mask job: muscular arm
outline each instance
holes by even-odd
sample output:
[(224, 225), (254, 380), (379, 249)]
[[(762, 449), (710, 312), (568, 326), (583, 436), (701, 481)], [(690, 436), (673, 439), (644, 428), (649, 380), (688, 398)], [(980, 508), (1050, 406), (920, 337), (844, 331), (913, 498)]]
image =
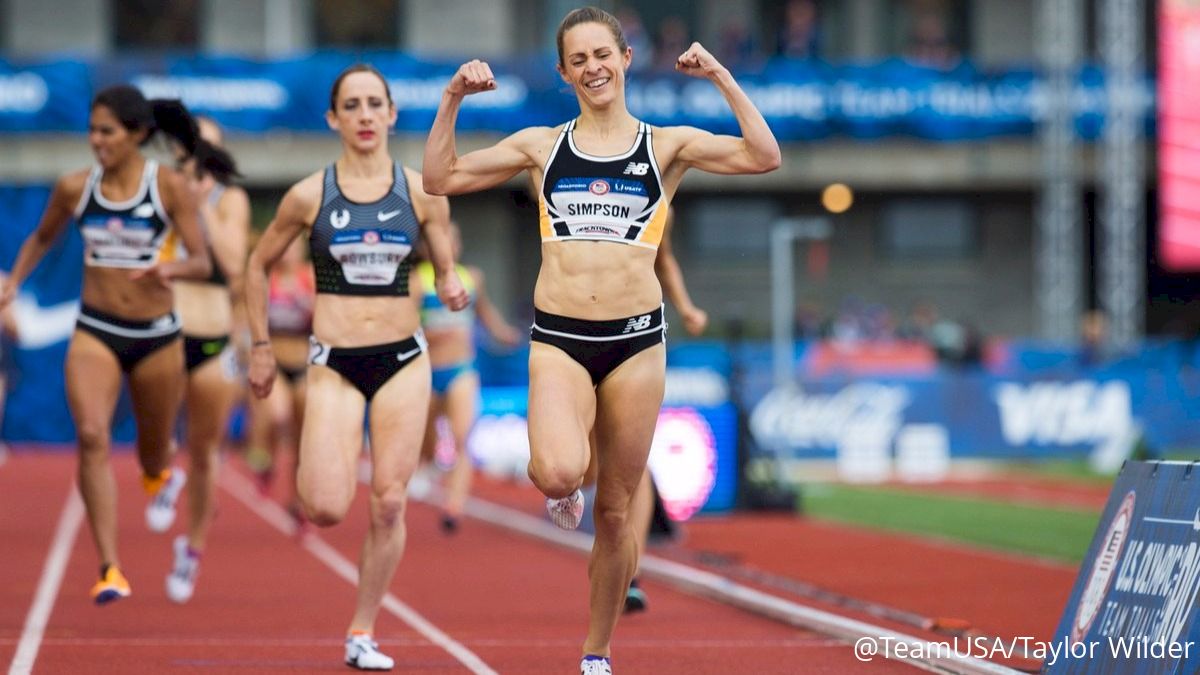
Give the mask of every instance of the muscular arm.
[(698, 43), (694, 43), (677, 61), (677, 70), (695, 77), (707, 79), (715, 85), (725, 98), (739, 125), (741, 137), (718, 135), (691, 127), (673, 127), (669, 132), (678, 138), (679, 148), (677, 158), (684, 166), (720, 174), (745, 174), (764, 173), (778, 168), (781, 162), (781, 152), (773, 133), (763, 117), (726, 68), (722, 65)]
[(172, 169), (160, 168), (158, 178), (160, 190), (163, 196), (164, 206), (189, 255), (184, 260), (175, 260), (157, 265), (159, 276), (166, 281), (173, 279), (189, 279), (202, 280), (210, 274), (212, 262), (205, 244), (205, 237), (198, 220), (199, 211), (193, 195), (182, 175)]
[(490, 147), (474, 151), (460, 157), (457, 152), (455, 134), (456, 120), (464, 97), (477, 92), (493, 90), (497, 86), (487, 63), (476, 60), (464, 64), (454, 76), (444, 92), (432, 127), (426, 142), (422, 172), (426, 191), (433, 195), (451, 195), (477, 191), (496, 186), (514, 176), (523, 169), (535, 166), (528, 151), (530, 142), (538, 136), (538, 130), (533, 128), (520, 131)]
[(244, 277), (246, 316), (252, 340), (249, 379), (252, 392), (261, 399), (271, 392), (275, 375), (275, 359), (269, 342), (268, 313), (269, 283), (267, 273), (283, 254), (292, 241), (308, 229), (319, 208), (322, 174), (318, 172), (296, 184), (285, 195), (274, 218), (261, 237), (247, 260)]
[(205, 204), (202, 209), (207, 222), (211, 223), (210, 230), (211, 245), (215, 259), (212, 263), (219, 265), (228, 280), (231, 297), (235, 307), (241, 304), (244, 291), (243, 273), (247, 252), (247, 243), (250, 224), (250, 204), (246, 192), (239, 187), (227, 187), (215, 207)]
[(37, 227), (23, 242), (8, 278), (0, 283), (0, 308), (7, 307), (15, 297), (17, 288), (25, 281), (74, 216), (74, 210), (80, 200), (87, 181), (87, 170), (61, 176), (56, 183)]
[(435, 283), (439, 297), (451, 310), (458, 311), (465, 307), (468, 301), (466, 292), (457, 276), (450, 232), (450, 214), (449, 201), (443, 196), (431, 195), (424, 190), (422, 175), (415, 172), (408, 172), (410, 192), (414, 200), (413, 206), (426, 242), (430, 260), (435, 273)]

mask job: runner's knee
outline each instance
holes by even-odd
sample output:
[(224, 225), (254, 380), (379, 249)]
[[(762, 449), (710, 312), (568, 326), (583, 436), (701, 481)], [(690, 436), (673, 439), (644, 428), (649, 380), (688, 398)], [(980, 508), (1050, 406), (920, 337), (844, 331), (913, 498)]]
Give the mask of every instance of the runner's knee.
[(109, 444), (110, 432), (109, 426), (102, 422), (91, 422), (85, 421), (76, 423), (77, 439), (80, 452), (86, 457), (105, 452)]
[(576, 461), (565, 461), (560, 457), (540, 458), (534, 457), (530, 463), (530, 475), (536, 485), (543, 494), (552, 497), (563, 497), (569, 495), (580, 486), (586, 469), (586, 465)]

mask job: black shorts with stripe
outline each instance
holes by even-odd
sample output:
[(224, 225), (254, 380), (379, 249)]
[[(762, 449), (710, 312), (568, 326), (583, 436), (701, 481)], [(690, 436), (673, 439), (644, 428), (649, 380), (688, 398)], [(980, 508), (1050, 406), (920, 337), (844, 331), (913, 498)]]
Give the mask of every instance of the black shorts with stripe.
[(666, 327), (661, 306), (653, 311), (620, 319), (599, 321), (592, 321), (559, 316), (535, 309), (535, 319), (531, 331), (531, 340), (555, 346), (570, 356), (588, 371), (594, 386), (598, 385), (620, 365), (636, 354), (656, 345), (665, 343)]

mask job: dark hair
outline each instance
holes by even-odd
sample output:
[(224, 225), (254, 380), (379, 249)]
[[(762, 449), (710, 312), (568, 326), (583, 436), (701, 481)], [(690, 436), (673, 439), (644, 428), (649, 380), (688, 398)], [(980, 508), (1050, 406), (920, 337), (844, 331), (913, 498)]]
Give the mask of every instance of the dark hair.
[(140, 90), (130, 85), (114, 85), (100, 91), (92, 101), (92, 109), (102, 106), (109, 110), (128, 131), (148, 130), (142, 144), (148, 143), (157, 133), (163, 133), (176, 141), (188, 156), (196, 159), (198, 167), (203, 171), (212, 174), (219, 182), (228, 183), (232, 177), (239, 175), (234, 160), (228, 152), (209, 143), (200, 137), (198, 124), (182, 102), (176, 99), (146, 99)]
[(330, 91), (330, 102), (329, 111), (336, 111), (336, 103), (341, 84), (345, 78), (351, 74), (359, 72), (365, 72), (370, 73), (378, 77), (383, 84), (389, 105), (394, 105), (391, 95), (390, 88), (386, 79), (382, 73), (375, 67), (367, 63), (360, 62), (352, 65), (343, 70), (337, 77), (334, 82)]
[(628, 48), (628, 44), (619, 21), (612, 14), (596, 7), (588, 6), (571, 11), (564, 17), (557, 31), (556, 38), (559, 66), (563, 65), (564, 34), (571, 28), (586, 23), (599, 23), (608, 27), (619, 49), (623, 54)]

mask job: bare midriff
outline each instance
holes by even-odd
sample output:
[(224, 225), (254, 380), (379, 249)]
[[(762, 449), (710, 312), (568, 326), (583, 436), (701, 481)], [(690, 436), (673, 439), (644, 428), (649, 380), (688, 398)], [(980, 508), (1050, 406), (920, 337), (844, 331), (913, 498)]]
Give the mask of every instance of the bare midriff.
[(174, 307), (174, 295), (172, 289), (159, 283), (155, 277), (148, 275), (140, 279), (131, 278), (139, 270), (93, 266), (85, 266), (81, 298), (82, 304), (99, 311), (121, 318), (135, 321), (156, 319), (171, 312)]
[(402, 340), (414, 334), (419, 327), (418, 302), (412, 297), (382, 296), (355, 296), (318, 293), (314, 305), (313, 334), (318, 340), (332, 347), (355, 347), (385, 344)]
[(568, 241), (563, 242), (544, 242), (542, 246), (542, 262), (534, 294), (535, 306), (541, 311), (573, 318), (597, 321), (623, 318), (651, 310), (662, 304), (662, 291), (654, 271), (655, 249), (612, 242), (594, 241)]

